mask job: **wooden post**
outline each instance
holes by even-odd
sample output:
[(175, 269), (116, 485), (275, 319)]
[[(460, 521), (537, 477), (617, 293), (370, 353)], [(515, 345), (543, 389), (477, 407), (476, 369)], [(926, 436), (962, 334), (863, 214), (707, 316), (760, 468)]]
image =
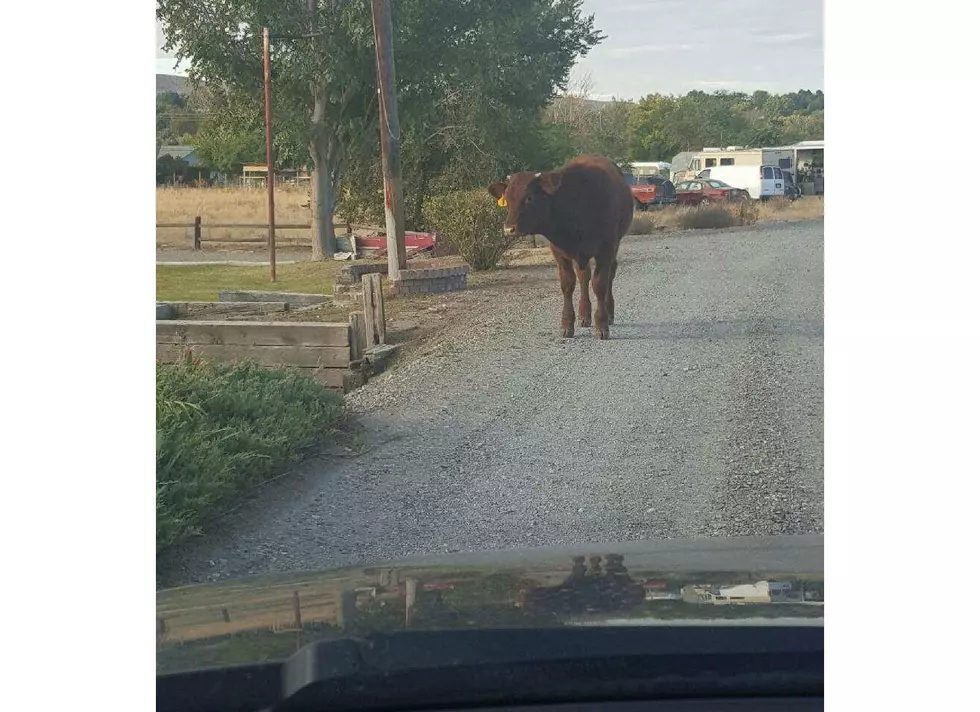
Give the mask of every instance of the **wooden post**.
[(386, 333), (383, 293), (380, 274), (367, 274), (362, 279), (366, 340), (368, 348), (385, 343)]
[(413, 578), (409, 578), (405, 580), (406, 588), (405, 626), (410, 628), (413, 611), (416, 601), (417, 595), (417, 580)]
[(265, 106), (266, 160), (266, 179), (268, 198), (268, 241), (270, 276), (270, 282), (276, 282), (275, 207), (274, 197), (275, 183), (275, 174), (273, 156), (273, 147), (271, 95), (270, 42), (269, 28), (265, 27), (262, 32), (263, 36), (264, 90)]
[(202, 223), (200, 216), (196, 216), (194, 220), (193, 247), (194, 250), (201, 250), (201, 241), (202, 237), (201, 233)]
[(302, 629), (302, 622), (301, 613), (299, 591), (294, 589), (293, 596), (294, 625), (298, 629)]
[(389, 276), (391, 280), (397, 279), (399, 270), (407, 268), (404, 224), (403, 193), (399, 147), (400, 131), (398, 115), (392, 41), (393, 33), (390, 0), (372, 0), (372, 19), (376, 53), (377, 76), (380, 117), (381, 151), (383, 174), (385, 219), (386, 227)]
[(163, 639), (167, 632), (167, 627), (166, 620), (161, 617), (157, 617), (157, 637), (158, 641)]
[(364, 314), (359, 312), (354, 312), (349, 315), (350, 332), (349, 330), (350, 360), (352, 363), (361, 361), (364, 357), (365, 345), (365, 333)]
[(344, 590), (341, 594), (341, 598), (340, 605), (338, 609), (338, 624), (341, 629), (345, 631), (349, 630), (355, 625), (357, 612), (356, 603), (356, 592), (353, 590)]
[(222, 607), (221, 611), (223, 620), (226, 622), (231, 622), (230, 614), (227, 608), (228, 607)]

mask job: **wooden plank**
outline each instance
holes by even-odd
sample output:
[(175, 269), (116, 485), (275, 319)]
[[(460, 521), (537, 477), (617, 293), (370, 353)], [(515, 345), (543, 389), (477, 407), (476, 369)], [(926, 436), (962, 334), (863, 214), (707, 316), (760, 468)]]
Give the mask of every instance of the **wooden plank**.
[(349, 347), (349, 324), (306, 322), (255, 322), (203, 320), (199, 321), (181, 320), (159, 320), (157, 324), (157, 344), (214, 344), (260, 346), (298, 346)]
[(219, 294), (219, 302), (284, 302), (292, 306), (303, 306), (328, 303), (332, 298), (324, 294), (298, 293), (251, 290), (221, 290)]
[[(202, 223), (202, 228), (246, 229), (268, 229), (268, 223)], [(276, 223), (276, 230), (282, 229), (288, 230), (311, 229), (311, 224), (297, 224), (293, 223), (289, 224), (282, 224)]]
[(372, 304), (375, 314), (374, 320), (376, 339), (375, 345), (384, 345), (386, 342), (386, 321), (384, 303), (384, 296), (380, 274), (375, 273), (368, 276), (372, 285)]
[(349, 316), (349, 345), (350, 361), (353, 363), (360, 362), (363, 357), (365, 349), (365, 337), (364, 314), (357, 312), (352, 312)]
[(377, 334), (377, 329), (375, 324), (376, 312), (374, 305), (374, 299), (373, 284), (369, 278), (372, 275), (364, 275), (361, 281), (363, 294), (362, 303), (364, 308), (363, 317), (364, 321), (365, 343), (366, 348), (374, 347)]
[(298, 369), (297, 372), (312, 377), (319, 383), (325, 387), (346, 391), (350, 389), (350, 382), (351, 371), (344, 369), (330, 368), (332, 369)]
[(376, 273), (366, 274), (362, 278), (366, 341), (367, 349), (384, 343), (386, 335), (383, 296), (381, 285), (381, 275)]
[(335, 368), (348, 368), (350, 361), (349, 347), (271, 346), (259, 346), (215, 344), (195, 344), (191, 345), (158, 343), (156, 349), (157, 361), (164, 363), (175, 363), (185, 358), (188, 350), (191, 354), (191, 358), (217, 363), (227, 363), (247, 360), (266, 367), (289, 366)]
[(172, 307), (174, 314), (177, 318), (183, 318), (188, 315), (205, 313), (222, 314), (252, 314), (285, 312), (289, 309), (287, 302), (276, 302), (230, 301), (212, 302), (199, 301), (195, 302), (162, 302)]

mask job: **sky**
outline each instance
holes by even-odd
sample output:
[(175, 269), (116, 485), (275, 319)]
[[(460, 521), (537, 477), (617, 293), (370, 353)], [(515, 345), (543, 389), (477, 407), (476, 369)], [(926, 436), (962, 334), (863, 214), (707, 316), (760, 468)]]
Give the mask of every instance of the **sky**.
[[(651, 93), (682, 94), (692, 90), (753, 91), (760, 88), (774, 93), (823, 89), (823, 0), (657, 0), (584, 0), (583, 11), (595, 14), (595, 26), (608, 36), (574, 69), (573, 78), (590, 77), (593, 97), (636, 99)], [(163, 38), (159, 22), (157, 26), (157, 73), (183, 73), (162, 50)]]

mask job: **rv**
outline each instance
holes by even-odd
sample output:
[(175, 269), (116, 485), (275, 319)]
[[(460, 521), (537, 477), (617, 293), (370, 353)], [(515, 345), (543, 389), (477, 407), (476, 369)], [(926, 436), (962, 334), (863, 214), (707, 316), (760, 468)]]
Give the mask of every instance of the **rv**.
[[(725, 148), (705, 148), (700, 151), (680, 153), (671, 160), (672, 180), (676, 185), (679, 181), (695, 179), (703, 169), (709, 168), (735, 166), (752, 166), (756, 167), (768, 165), (792, 172), (794, 168), (793, 163), (793, 148), (745, 148), (741, 146), (729, 146)], [(719, 176), (718, 180), (726, 180)]]
[(656, 162), (632, 162), (630, 165), (631, 168), (630, 173), (638, 178), (645, 176), (657, 176), (669, 179), (671, 164), (666, 162), (658, 161)]

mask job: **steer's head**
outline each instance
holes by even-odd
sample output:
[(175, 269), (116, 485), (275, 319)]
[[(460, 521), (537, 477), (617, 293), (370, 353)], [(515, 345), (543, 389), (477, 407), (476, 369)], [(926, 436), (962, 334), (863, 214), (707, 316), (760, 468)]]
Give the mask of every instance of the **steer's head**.
[(548, 235), (551, 221), (553, 196), (560, 186), (563, 175), (558, 171), (540, 173), (522, 172), (509, 176), (506, 182), (493, 183), (488, 188), (488, 192), (498, 201), (498, 205), (506, 208), (508, 212), (504, 227), (505, 235), (531, 235), (535, 234)]

